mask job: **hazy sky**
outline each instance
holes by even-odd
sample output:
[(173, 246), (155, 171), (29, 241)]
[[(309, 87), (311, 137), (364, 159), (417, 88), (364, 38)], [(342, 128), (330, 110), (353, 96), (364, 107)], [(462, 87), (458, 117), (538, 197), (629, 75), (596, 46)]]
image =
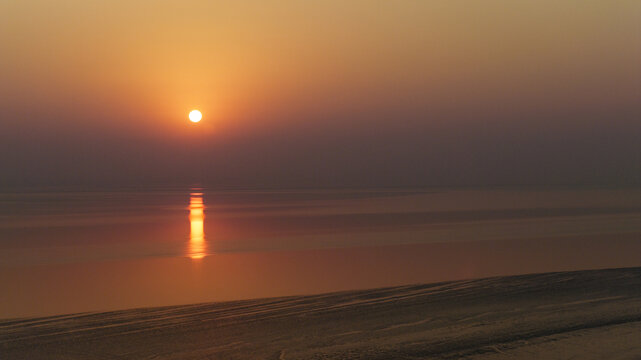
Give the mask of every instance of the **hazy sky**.
[[(195, 0), (168, 1), (6, 0), (0, 2), (0, 185), (175, 184), (201, 183), (216, 186), (385, 186), (520, 184), (638, 184), (641, 171), (641, 3), (637, 1), (497, 1), (217, 1)], [(203, 111), (203, 121), (195, 126), (186, 119), (191, 108)]]

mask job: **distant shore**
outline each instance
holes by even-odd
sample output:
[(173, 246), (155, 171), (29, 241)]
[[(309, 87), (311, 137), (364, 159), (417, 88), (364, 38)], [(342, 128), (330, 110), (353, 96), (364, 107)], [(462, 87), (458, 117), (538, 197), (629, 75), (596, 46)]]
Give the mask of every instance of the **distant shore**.
[(314, 295), (127, 310), (98, 313), (89, 313), (0, 321), (0, 351), (2, 359), (208, 359), (313, 359), (488, 358), (551, 359), (577, 356), (582, 359), (595, 358), (638, 359), (641, 355), (641, 267), (631, 268), (550, 273), (489, 278)]

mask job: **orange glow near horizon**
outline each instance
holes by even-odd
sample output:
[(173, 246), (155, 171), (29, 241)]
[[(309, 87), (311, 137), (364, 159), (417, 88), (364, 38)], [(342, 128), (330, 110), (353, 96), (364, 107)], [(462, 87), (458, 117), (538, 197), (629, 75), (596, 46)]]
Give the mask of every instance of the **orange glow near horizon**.
[(204, 258), (206, 255), (206, 248), (204, 230), (204, 205), (202, 193), (190, 193), (189, 215), (190, 225), (191, 228), (189, 245), (188, 250), (188, 255), (190, 258), (195, 260)]
[[(37, 103), (43, 115), (30, 117), (29, 123), (60, 129), (79, 129), (94, 125), (120, 133), (178, 136), (191, 133), (184, 125), (186, 109), (196, 106), (208, 118), (198, 124), (201, 132), (215, 123), (217, 131), (260, 134), (277, 126), (299, 125), (304, 118), (313, 129), (330, 121), (343, 125), (344, 119), (329, 114), (348, 114), (350, 121), (365, 126), (375, 121), (389, 123), (371, 115), (401, 109), (429, 109), (428, 113), (413, 114), (412, 118), (436, 121), (453, 107), (452, 98), (463, 113), (440, 121), (458, 120), (466, 126), (485, 117), (472, 115), (481, 103), (490, 110), (512, 101), (516, 110), (520, 103), (551, 107), (604, 104), (636, 103), (638, 91), (638, 2), (595, 2), (587, 7), (576, 1), (511, 2), (492, 0), (474, 4), (446, 1), (354, 2), (215, 2), (199, 0), (180, 2), (123, 1), (65, 2), (66, 6), (56, 6), (49, 0), (2, 2), (0, 6), (0, 48), (4, 57), (0, 73), (0, 107), (9, 112), (7, 118), (21, 114), (26, 103)], [(618, 91), (596, 92), (596, 89), (614, 88)], [(364, 116), (352, 116), (352, 111), (364, 111)], [(22, 122), (5, 121), (12, 126), (21, 126)], [(99, 116), (85, 117), (88, 112)]]

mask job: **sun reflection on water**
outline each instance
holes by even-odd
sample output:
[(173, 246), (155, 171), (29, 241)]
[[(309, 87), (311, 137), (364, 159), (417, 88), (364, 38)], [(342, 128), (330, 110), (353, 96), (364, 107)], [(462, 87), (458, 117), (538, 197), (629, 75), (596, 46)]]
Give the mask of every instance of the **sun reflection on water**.
[(192, 260), (201, 259), (206, 256), (206, 247), (204, 231), (204, 209), (203, 194), (200, 192), (193, 192), (190, 194), (189, 215), (190, 225), (191, 227), (190, 238), (188, 250), (188, 255)]

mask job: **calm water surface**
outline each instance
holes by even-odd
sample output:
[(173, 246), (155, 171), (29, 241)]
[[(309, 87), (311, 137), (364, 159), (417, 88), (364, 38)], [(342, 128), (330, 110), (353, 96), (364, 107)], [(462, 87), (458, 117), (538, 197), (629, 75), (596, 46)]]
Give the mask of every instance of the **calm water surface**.
[(641, 230), (640, 191), (636, 189), (507, 189), (357, 190), (221, 191), (193, 188), (176, 190), (82, 192), (33, 191), (0, 195), (0, 317), (28, 316), (311, 293), (495, 275), (641, 265)]

